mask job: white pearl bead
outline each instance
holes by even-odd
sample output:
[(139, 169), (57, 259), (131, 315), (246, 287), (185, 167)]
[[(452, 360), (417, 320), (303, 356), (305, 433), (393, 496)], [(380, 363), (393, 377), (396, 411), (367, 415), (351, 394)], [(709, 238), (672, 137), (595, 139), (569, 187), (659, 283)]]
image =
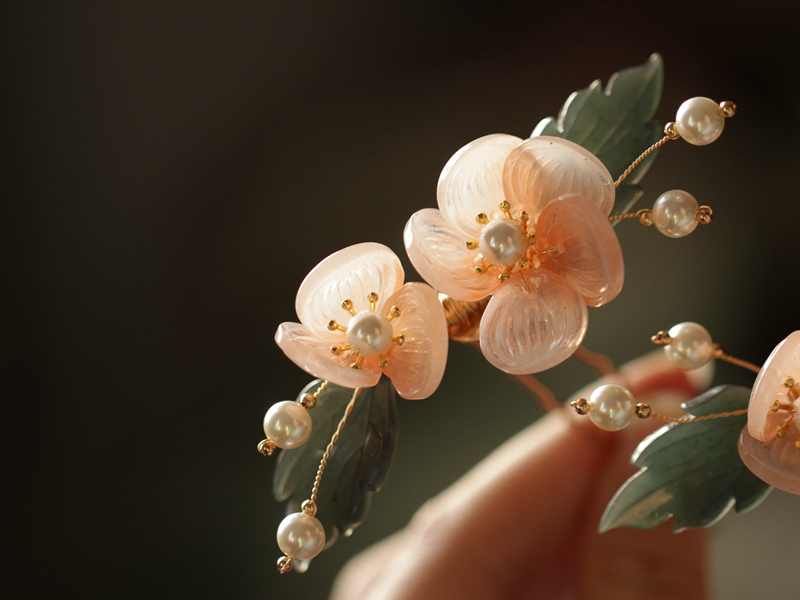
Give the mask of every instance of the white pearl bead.
[(519, 222), (502, 218), (491, 222), (484, 227), (479, 240), (479, 245), (482, 255), (491, 263), (498, 266), (512, 266), (523, 257), (527, 246), (527, 234)]
[(653, 220), (656, 227), (661, 233), (669, 237), (676, 238), (684, 237), (693, 231), (699, 223), (694, 216), (699, 205), (695, 198), (687, 192), (680, 190), (671, 190), (661, 195), (656, 201), (653, 207)]
[(319, 520), (304, 513), (300, 512), (287, 515), (280, 524), (277, 531), (277, 542), (281, 551), (294, 560), (308, 560), (318, 555), (325, 545), (325, 531)]
[(700, 146), (709, 144), (717, 139), (723, 131), (725, 118), (718, 103), (708, 98), (702, 97), (695, 97), (684, 102), (680, 107), (677, 113), (676, 120), (677, 129), (681, 137), (691, 144)]
[(609, 431), (616, 431), (624, 428), (630, 424), (634, 417), (635, 399), (632, 393), (623, 386), (615, 384), (609, 384), (598, 387), (592, 394), (588, 402), (590, 406), (589, 414), (591, 419), (599, 428)]
[(674, 326), (668, 331), (672, 340), (665, 348), (666, 355), (671, 362), (680, 368), (688, 370), (699, 368), (704, 365), (711, 359), (713, 350), (713, 342), (710, 333), (701, 325), (691, 322), (686, 322)]
[(384, 353), (392, 344), (393, 329), (391, 323), (384, 315), (372, 310), (366, 310), (358, 314), (350, 320), (347, 327), (346, 340), (353, 350), (366, 357), (373, 357)]
[(284, 401), (275, 404), (269, 409), (264, 418), (264, 429), (266, 436), (280, 448), (289, 449), (298, 447), (306, 441), (311, 433), (312, 423), (311, 417), (306, 409), (298, 403), (290, 401)]

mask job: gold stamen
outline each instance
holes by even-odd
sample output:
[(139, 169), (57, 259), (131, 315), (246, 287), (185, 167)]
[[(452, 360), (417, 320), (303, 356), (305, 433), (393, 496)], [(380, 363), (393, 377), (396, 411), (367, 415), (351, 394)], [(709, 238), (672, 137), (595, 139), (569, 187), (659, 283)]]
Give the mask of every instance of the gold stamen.
[(379, 367), (383, 368), (389, 365), (389, 359), (380, 354), (379, 359)]
[(473, 238), (471, 238), (466, 241), (466, 245), (467, 249), (472, 250), (476, 250), (479, 246), (479, 241)]
[(480, 212), (475, 217), (476, 221), (480, 224), (487, 224), (489, 221), (488, 217), (485, 212)]
[(510, 209), (510, 204), (506, 201), (504, 200), (498, 205), (501, 210), (504, 214), (507, 219), (513, 219)]
[(497, 276), (500, 281), (506, 281), (510, 276), (510, 271), (506, 271)]
[(351, 348), (349, 344), (345, 344), (341, 345), (332, 345), (330, 348), (331, 353), (337, 356), (341, 355), (342, 352), (350, 349)]
[(492, 265), (489, 263), (484, 263), (476, 265), (475, 266), (475, 271), (481, 274), (486, 273), (488, 270)]
[(791, 377), (787, 377), (787, 378), (783, 383), (784, 387), (788, 388), (792, 388), (795, 384), (795, 380)]
[(529, 220), (529, 216), (526, 211), (522, 210), (521, 212), (520, 210), (518, 217), (524, 229), (526, 227)]
[(378, 301), (379, 297), (377, 293), (373, 292), (368, 292), (370, 293), (366, 296), (370, 304), (370, 310), (375, 310), (377, 301)]
[(392, 319), (400, 316), (401, 314), (400, 308), (396, 306), (392, 306), (388, 315), (387, 314), (387, 319), (391, 321)]
[(348, 311), (354, 317), (357, 313), (354, 308), (353, 301), (349, 299), (347, 299), (342, 302), (342, 308)]
[(397, 344), (398, 345), (403, 345), (405, 340), (404, 336), (405, 335), (401, 334), (393, 338), (393, 342)]
[(328, 322), (327, 326), (328, 330), (333, 331), (337, 331), (335, 330), (346, 332), (347, 328), (341, 325), (335, 320), (334, 321), (333, 319)]
[(364, 356), (362, 355), (357, 355), (356, 361), (352, 363), (351, 362), (350, 367), (356, 370), (361, 370), (364, 362)]

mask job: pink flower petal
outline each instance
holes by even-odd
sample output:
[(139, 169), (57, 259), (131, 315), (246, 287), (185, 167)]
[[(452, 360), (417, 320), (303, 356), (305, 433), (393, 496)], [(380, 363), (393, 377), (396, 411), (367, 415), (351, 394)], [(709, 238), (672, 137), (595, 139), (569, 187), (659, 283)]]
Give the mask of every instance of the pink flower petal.
[(605, 216), (586, 198), (573, 194), (558, 198), (547, 205), (536, 223), (536, 251), (541, 253), (554, 248), (551, 259), (548, 254), (541, 255), (542, 267), (561, 275), (582, 295), (587, 305), (597, 307), (615, 298), (622, 288), (624, 277), (623, 256), (617, 236)]
[(442, 378), (447, 360), (448, 344), (447, 327), (444, 310), (435, 292), (430, 286), (419, 283), (407, 283), (391, 299), (391, 303), (401, 308), (401, 315), (392, 320), (394, 335), (404, 335), (404, 345), (394, 345), (389, 355), (389, 364), (384, 369), (385, 374), (390, 377), (399, 395), (407, 399), (421, 399), (429, 397), (437, 388)]
[(604, 216), (608, 216), (614, 204), (615, 191), (613, 178), (599, 159), (579, 145), (561, 138), (546, 136), (539, 136), (527, 139), (510, 153), (504, 167), (503, 176), (505, 195), (513, 210), (525, 208), (531, 218), (536, 219), (547, 204), (557, 197), (572, 193), (577, 193), (591, 200)]
[(748, 408), (748, 422), (747, 427), (750, 434), (755, 439), (766, 442), (772, 440), (776, 435), (776, 428), (787, 420), (789, 413), (782, 411), (773, 412), (771, 408), (773, 403), (777, 398), (782, 404), (790, 404), (795, 401), (789, 396), (789, 391), (783, 384), (788, 377), (792, 377), (796, 382), (800, 383), (800, 331), (795, 331), (779, 344), (772, 352), (759, 373), (754, 384)]
[(776, 438), (769, 442), (760, 441), (751, 436), (746, 426), (742, 431), (739, 441), (739, 454), (748, 469), (765, 482), (774, 487), (793, 494), (800, 495), (800, 452), (791, 440)]
[(489, 302), (480, 324), (480, 343), (483, 354), (490, 363), (508, 373), (519, 374), (540, 372), (559, 364), (571, 355), (582, 342), (587, 326), (587, 309), (584, 302), (571, 285), (557, 275), (542, 269), (529, 269), (513, 276), (502, 285)]
[(440, 211), (433, 209), (423, 209), (412, 215), (407, 224), (404, 233), (404, 241), (409, 258), (421, 277), (437, 290), (459, 300), (468, 301), (480, 300), (493, 292), (500, 283), (495, 275), (477, 273), (474, 268), (474, 261), (479, 253), (467, 249), (465, 244), (468, 237), (448, 224)]
[[(369, 387), (376, 385), (381, 375), (380, 369), (374, 360), (366, 360), (361, 370), (350, 368), (353, 359), (348, 352), (337, 357), (330, 352), (330, 340), (323, 339), (315, 335), (302, 325), (294, 323), (284, 323), (279, 326), (275, 336), (276, 343), (292, 361), (311, 375), (348, 388)], [(337, 341), (341, 344), (345, 344), (344, 333), (338, 332), (340, 337)]]
[(401, 287), (404, 279), (403, 269), (397, 256), (387, 247), (376, 243), (363, 243), (348, 247), (329, 256), (317, 265), (306, 277), (299, 288), (296, 299), (296, 309), (299, 319), (310, 331), (327, 340), (339, 340), (340, 332), (327, 330), (327, 323), (332, 319), (346, 327), (352, 315), (341, 306), (344, 300), (351, 299), (358, 312), (369, 309), (368, 293), (375, 291), (379, 296), (381, 303)]
[(498, 206), (505, 198), (503, 187), (503, 166), (509, 154), (522, 140), (514, 136), (502, 134), (492, 134), (480, 138), (469, 143), (454, 154), (445, 166), (440, 175), (437, 191), (437, 198), (439, 207), (447, 221), (458, 230), (477, 238), (480, 234), (482, 226), (476, 222), (475, 217), (480, 211), (492, 216), (502, 216)]

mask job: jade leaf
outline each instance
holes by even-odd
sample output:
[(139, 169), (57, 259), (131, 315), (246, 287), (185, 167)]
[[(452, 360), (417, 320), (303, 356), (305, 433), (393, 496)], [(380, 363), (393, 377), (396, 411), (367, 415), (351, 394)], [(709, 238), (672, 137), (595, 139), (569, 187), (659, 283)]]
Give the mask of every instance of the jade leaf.
[[(740, 513), (755, 508), (773, 489), (749, 471), (741, 460), (738, 451), (738, 439), (748, 417), (742, 415), (681, 424), (673, 423), (661, 428), (643, 440), (632, 455), (632, 463), (641, 469), (618, 490), (606, 509), (598, 529), (602, 532), (621, 526), (637, 528), (652, 528), (674, 516), (676, 532), (688, 527), (709, 527), (720, 519), (733, 507)], [(726, 385), (717, 387), (681, 406), (693, 417), (747, 408), (751, 389), (740, 386)]]
[[(384, 376), (375, 387), (362, 390), (330, 455), (322, 476), (317, 499), (317, 517), (324, 526), (326, 534), (326, 548), (333, 544), (340, 534), (347, 534), (365, 519), (372, 495), (381, 488), (386, 479), (394, 456), (398, 433), (396, 393), (390, 381)], [(353, 394), (353, 390), (330, 384), (320, 395), (315, 407), (309, 410), (312, 420), (312, 431), (308, 440), (299, 448), (282, 451), (278, 458), (273, 477), (273, 494), (278, 501), (288, 500), (287, 514), (299, 511), (302, 503), (310, 496), (320, 461)], [(305, 387), (297, 397), (300, 402), (306, 393), (315, 391), (322, 382), (317, 379)]]
[[(543, 135), (560, 137), (577, 143), (596, 155), (605, 165), (613, 177), (618, 177), (648, 148), (664, 136), (661, 126), (653, 118), (660, 102), (663, 84), (663, 61), (659, 54), (654, 54), (642, 65), (613, 74), (604, 90), (600, 80), (595, 80), (589, 87), (572, 93), (563, 106), (557, 118), (549, 117), (543, 120), (535, 127), (532, 136)], [(652, 153), (633, 171), (617, 189), (615, 206), (611, 215), (626, 213), (644, 190), (638, 185), (655, 158), (657, 151)]]

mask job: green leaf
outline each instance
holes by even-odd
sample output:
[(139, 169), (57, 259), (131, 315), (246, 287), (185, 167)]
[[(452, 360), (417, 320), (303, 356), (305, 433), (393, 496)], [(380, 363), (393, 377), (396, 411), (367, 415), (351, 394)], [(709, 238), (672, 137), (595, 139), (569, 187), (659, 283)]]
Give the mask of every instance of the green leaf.
[[(619, 177), (644, 151), (664, 136), (662, 128), (653, 118), (660, 102), (663, 84), (663, 62), (659, 54), (654, 54), (642, 65), (613, 74), (604, 90), (600, 80), (595, 80), (589, 87), (572, 93), (563, 106), (557, 119), (550, 117), (542, 120), (535, 128), (531, 136), (546, 135), (564, 138), (579, 144), (597, 156), (605, 165), (613, 177)], [(626, 179), (617, 189), (615, 206), (611, 215), (626, 213), (643, 191), (637, 184), (643, 177), (655, 158), (657, 151), (650, 154)]]
[[(326, 534), (326, 548), (333, 544), (340, 534), (347, 533), (362, 522), (366, 516), (372, 494), (381, 488), (386, 479), (394, 456), (398, 433), (396, 394), (391, 382), (384, 376), (375, 387), (362, 390), (330, 455), (323, 473), (317, 499), (317, 517), (324, 526)], [(282, 451), (277, 461), (273, 481), (273, 494), (278, 501), (288, 500), (287, 514), (300, 511), (301, 503), (309, 498), (321, 459), (353, 394), (353, 390), (330, 384), (320, 396), (315, 407), (309, 411), (312, 418), (312, 432), (308, 440), (299, 448)], [(305, 387), (297, 397), (300, 402), (306, 393), (315, 391), (322, 381), (316, 380)]]
[[(708, 527), (720, 519), (733, 507), (740, 513), (755, 508), (773, 489), (749, 471), (738, 456), (738, 437), (748, 418), (744, 415), (682, 424), (673, 423), (658, 430), (643, 440), (632, 455), (632, 464), (642, 468), (622, 486), (608, 505), (600, 523), (600, 533), (621, 526), (637, 528), (653, 528), (674, 515), (676, 532), (688, 527)], [(696, 416), (747, 409), (751, 389), (740, 386), (726, 385), (717, 387), (681, 406), (690, 414)]]

